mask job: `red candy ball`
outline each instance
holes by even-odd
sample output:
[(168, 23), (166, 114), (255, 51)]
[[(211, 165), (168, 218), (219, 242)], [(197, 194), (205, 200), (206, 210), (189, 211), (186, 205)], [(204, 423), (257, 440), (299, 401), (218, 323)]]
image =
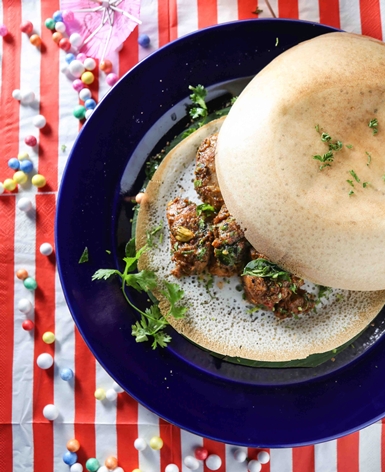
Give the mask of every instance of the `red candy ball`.
[(30, 320), (24, 320), (22, 324), (22, 328), (27, 331), (31, 331), (34, 327), (34, 323)]
[(205, 460), (208, 456), (208, 450), (202, 447), (197, 447), (194, 452), (195, 458), (199, 460)]
[(33, 147), (36, 146), (37, 142), (37, 140), (35, 136), (30, 135), (26, 137), (24, 141), (26, 145)]
[(20, 27), (20, 31), (27, 34), (31, 34), (33, 30), (33, 24), (29, 21), (25, 21), (21, 23)]
[(71, 49), (71, 44), (68, 38), (64, 38), (60, 39), (60, 40), (58, 44), (60, 48), (67, 52), (68, 51)]

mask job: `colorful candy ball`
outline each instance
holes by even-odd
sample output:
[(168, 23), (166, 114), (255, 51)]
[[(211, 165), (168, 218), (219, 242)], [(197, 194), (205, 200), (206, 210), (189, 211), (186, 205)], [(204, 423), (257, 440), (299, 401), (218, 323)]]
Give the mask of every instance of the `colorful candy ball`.
[(43, 115), (39, 114), (40, 115), (36, 115), (32, 120), (33, 125), (38, 128), (40, 129), (43, 128), (46, 124), (46, 119)]
[(36, 174), (32, 177), (31, 181), (33, 185), (39, 188), (41, 188), (45, 186), (46, 184), (46, 180), (44, 176), (40, 174)]
[(156, 436), (155, 436), (151, 438), (149, 442), (150, 447), (155, 450), (160, 450), (163, 446), (163, 441), (160, 437)]
[(60, 21), (57, 21), (54, 27), (57, 32), (64, 33), (66, 30), (66, 26), (64, 22)]
[(205, 462), (207, 468), (211, 470), (218, 470), (221, 466), (222, 465), (222, 461), (220, 457), (219, 456), (215, 454), (212, 454), (208, 456)]
[(147, 444), (144, 438), (138, 437), (134, 442), (134, 448), (139, 451), (143, 451), (146, 449), (147, 445)]
[(20, 161), (20, 167), (19, 167), (22, 172), (27, 174), (31, 172), (33, 169), (33, 163), (29, 160), (22, 160), (24, 161)]
[(55, 43), (59, 45), (60, 41), (64, 38), (63, 37), (62, 33), (55, 31), (55, 33), (53, 33), (52, 38), (52, 39)]
[(100, 465), (99, 461), (95, 458), (91, 458), (87, 460), (86, 465), (87, 470), (88, 470), (91, 472), (95, 472), (99, 469)]
[(100, 70), (102, 70), (105, 74), (109, 74), (112, 70), (113, 66), (111, 61), (107, 59), (106, 59), (102, 61), (101, 61), (99, 65)]
[[(110, 469), (103, 465), (98, 469), (98, 472), (110, 472)], [(114, 471), (115, 472), (116, 468)]]
[(67, 449), (72, 452), (77, 452), (80, 448), (80, 444), (78, 440), (74, 438), (68, 441), (66, 445)]
[(84, 88), (84, 84), (83, 83), (80, 79), (77, 79), (73, 81), (72, 85), (75, 91), (79, 92)]
[(75, 55), (72, 53), (67, 53), (65, 57), (65, 60), (67, 64), (69, 64), (73, 61), (75, 60)]
[(196, 470), (199, 468), (200, 464), (198, 460), (194, 457), (189, 455), (185, 457), (183, 461), (185, 466), (189, 469), (192, 470)]
[(75, 452), (67, 451), (62, 455), (63, 461), (64, 463), (71, 466), (72, 465), (76, 463), (78, 458), (76, 453)]
[(24, 279), (23, 283), (26, 289), (27, 288), (29, 290), (35, 290), (37, 287), (37, 283), (35, 279), (29, 276), (25, 279)]
[(71, 380), (74, 376), (72, 369), (68, 368), (64, 368), (60, 370), (59, 374), (62, 380), (67, 381)]
[(205, 460), (208, 456), (208, 450), (202, 447), (197, 447), (194, 452), (194, 456), (199, 460)]
[(8, 167), (9, 167), (14, 170), (18, 170), (20, 166), (20, 163), (18, 159), (16, 158), (10, 158), (8, 161)]
[(19, 101), (21, 100), (21, 91), (19, 89), (15, 89), (14, 91), (13, 89), (12, 96), (13, 98)]
[(47, 242), (41, 244), (39, 249), (41, 254), (45, 256), (48, 256), (52, 254), (53, 250), (53, 248), (51, 244)]
[(36, 146), (37, 142), (37, 141), (36, 137), (32, 135), (27, 135), (24, 140), (25, 144), (31, 147), (32, 147)]
[(165, 468), (165, 472), (179, 472), (179, 467), (175, 464), (168, 464)]
[(83, 472), (83, 465), (80, 463), (77, 463), (73, 464), (70, 468), (70, 472)]
[(115, 85), (118, 80), (119, 79), (117, 74), (113, 73), (107, 74), (106, 81), (109, 86), (111, 86)]
[[(88, 88), (84, 88), (79, 91), (79, 98), (84, 101), (85, 101), (91, 98), (92, 95), (90, 90)], [(82, 84), (83, 86), (83, 83)]]
[(39, 35), (35, 34), (34, 34), (30, 36), (30, 43), (36, 47), (37, 47), (41, 46), (42, 42), (42, 41)]
[(53, 332), (47, 331), (42, 335), (42, 339), (44, 343), (48, 344), (52, 344), (55, 340), (55, 334)]
[(28, 179), (28, 177), (26, 173), (21, 170), (18, 171), (13, 174), (13, 180), (19, 184), (21, 185), (26, 183)]
[(270, 460), (270, 454), (266, 451), (260, 451), (257, 456), (258, 461), (262, 464), (265, 464), (269, 462)]
[(97, 104), (95, 100), (91, 98), (85, 101), (84, 105), (86, 109), (86, 110), (93, 109), (91, 110), (95, 109), (95, 108)]
[(27, 105), (32, 103), (34, 102), (36, 97), (34, 92), (30, 90), (23, 90), (23, 88), (20, 92), (20, 100), (23, 105)]
[(53, 404), (49, 404), (45, 406), (43, 410), (43, 416), (47, 419), (51, 421), (56, 420), (59, 415), (59, 411), (57, 407)]
[(118, 467), (118, 462), (117, 458), (113, 456), (109, 456), (105, 461), (105, 466), (110, 469), (116, 469), (117, 465)]
[(17, 204), (18, 209), (25, 212), (29, 211), (32, 207), (32, 203), (30, 199), (26, 197), (21, 197)]
[(32, 22), (28, 21), (25, 21), (21, 23), (20, 27), (20, 31), (27, 34), (31, 34), (33, 30), (33, 26)]
[(48, 29), (53, 30), (55, 29), (55, 22), (53, 18), (47, 18), (45, 21), (45, 25)]
[(70, 36), (69, 40), (71, 45), (75, 47), (75, 48), (79, 48), (82, 44), (82, 38), (80, 34), (78, 33), (72, 33)]
[[(60, 49), (61, 49), (67, 52), (70, 50), (71, 46), (71, 44), (68, 38), (64, 38), (64, 36), (59, 42), (58, 44)], [(60, 33), (59, 31), (58, 33)]]
[(17, 183), (12, 179), (8, 178), (9, 179), (5, 179), (3, 183), (3, 186), (5, 190), (12, 191), (17, 187)]
[(37, 358), (37, 364), (41, 369), (45, 370), (50, 368), (53, 364), (53, 356), (48, 353), (42, 353), (44, 354), (40, 354)]
[(77, 54), (76, 59), (80, 60), (83, 64), (86, 58), (87, 58), (86, 54), (82, 53), (78, 53), (80, 54)]
[(260, 462), (256, 460), (253, 460), (249, 461), (247, 466), (248, 468), (248, 472), (260, 472), (262, 468), (262, 466)]
[(140, 34), (137, 41), (139, 45), (145, 48), (149, 47), (150, 43), (150, 37), (146, 34)]
[(104, 389), (102, 388), (97, 388), (94, 393), (95, 398), (100, 401), (104, 400), (106, 397), (106, 393)]
[(32, 303), (27, 299), (23, 298), (19, 300), (18, 305), (18, 310), (21, 312), (26, 314), (32, 311), (33, 307)]
[(85, 68), (82, 62), (76, 59), (69, 64), (68, 68), (70, 72), (73, 76), (77, 78), (81, 77), (84, 72), (85, 72)]
[(96, 68), (96, 60), (90, 57), (88, 58), (86, 58), (83, 63), (86, 70), (92, 71), (93, 70)]
[(26, 160), (30, 158), (29, 154), (26, 152), (22, 152), (18, 154), (17, 158), (21, 161)]
[(3, 37), (7, 35), (8, 33), (8, 29), (4, 24), (0, 24), (0, 36)]
[(94, 111), (93, 109), (87, 109), (85, 115), (85, 119), (88, 120), (90, 116), (91, 116)]
[(109, 401), (115, 401), (117, 397), (117, 392), (115, 390), (111, 388), (106, 391), (106, 399)]
[(62, 22), (63, 20), (63, 16), (61, 11), (59, 10), (60, 11), (55, 11), (52, 16), (52, 18), (53, 18), (55, 22)]
[(124, 391), (124, 390), (118, 383), (114, 381), (113, 383), (113, 387), (112, 388), (118, 393), (123, 393)]
[(81, 75), (81, 79), (84, 84), (89, 85), (93, 83), (94, 81), (94, 74), (90, 71), (86, 71)]
[(84, 106), (80, 105), (77, 105), (73, 111), (73, 113), (74, 117), (80, 120), (84, 118), (86, 110)]
[(26, 331), (30, 331), (34, 328), (34, 324), (32, 320), (24, 320), (22, 324), (22, 328)]
[(23, 280), (27, 278), (28, 277), (28, 273), (26, 269), (18, 269), (16, 272), (16, 276), (19, 280)]

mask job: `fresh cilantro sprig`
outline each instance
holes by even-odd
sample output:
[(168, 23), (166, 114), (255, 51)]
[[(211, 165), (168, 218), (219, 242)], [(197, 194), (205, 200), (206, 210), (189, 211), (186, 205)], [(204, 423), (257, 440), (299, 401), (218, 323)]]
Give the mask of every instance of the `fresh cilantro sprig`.
[(376, 135), (378, 132), (378, 121), (376, 118), (371, 120), (370, 121), (368, 124), (369, 128), (371, 128), (373, 132), (373, 135)]
[(245, 267), (243, 271), (242, 276), (247, 275), (259, 277), (270, 277), (274, 279), (281, 278), (290, 281), (290, 274), (279, 267), (275, 264), (263, 258), (259, 258), (249, 262)]
[(189, 85), (189, 89), (194, 93), (190, 94), (190, 98), (194, 105), (189, 111), (189, 113), (192, 119), (195, 120), (202, 118), (202, 120), (199, 124), (199, 126), (202, 126), (206, 117), (208, 116), (208, 111), (207, 106), (205, 102), (205, 99), (207, 95), (207, 91), (203, 85), (197, 85), (196, 87)]

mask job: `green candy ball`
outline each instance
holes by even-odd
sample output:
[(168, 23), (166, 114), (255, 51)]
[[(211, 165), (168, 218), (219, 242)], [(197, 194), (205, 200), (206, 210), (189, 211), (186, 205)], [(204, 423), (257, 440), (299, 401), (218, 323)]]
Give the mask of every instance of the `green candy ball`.
[(35, 290), (37, 287), (37, 283), (35, 279), (31, 277), (27, 277), (23, 282), (24, 286), (29, 290)]
[(87, 460), (86, 465), (87, 470), (91, 472), (95, 472), (99, 469), (100, 465), (99, 461), (95, 458), (91, 458)]
[(81, 105), (77, 105), (73, 111), (73, 113), (74, 117), (80, 120), (84, 118), (85, 116), (86, 110), (84, 106)]
[(48, 29), (53, 30), (55, 29), (55, 21), (51, 18), (49, 18), (45, 20), (45, 25)]

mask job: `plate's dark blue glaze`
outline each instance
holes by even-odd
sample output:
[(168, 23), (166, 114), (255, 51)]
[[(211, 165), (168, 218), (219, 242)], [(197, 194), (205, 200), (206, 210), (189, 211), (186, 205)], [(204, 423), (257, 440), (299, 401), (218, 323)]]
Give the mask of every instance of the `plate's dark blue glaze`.
[[(166, 116), (166, 132), (172, 127), (175, 114), (167, 116), (169, 110), (188, 97), (188, 86), (201, 83), (208, 87), (254, 75), (284, 50), (300, 42), (334, 30), (322, 25), (290, 20), (249, 20), (216, 26), (191, 34), (162, 48), (127, 73), (101, 102), (81, 132), (71, 153), (60, 190), (56, 223), (56, 247), (59, 271), (66, 299), (77, 326), (95, 356), (115, 380), (142, 404), (174, 424), (198, 434), (229, 443), (254, 446), (279, 447), (309, 444), (334, 438), (361, 428), (382, 417), (385, 411), (385, 390), (382, 386), (385, 377), (384, 338), (379, 339), (370, 349), (359, 349), (319, 369), (300, 369), (284, 370), (255, 369), (223, 363), (171, 331), (174, 339), (170, 348), (153, 351), (147, 343), (137, 344), (131, 334), (131, 326), (136, 318), (121, 294), (118, 280), (91, 282), (91, 276), (99, 268), (115, 267), (119, 256), (118, 240), (124, 230), (120, 182), (128, 163), (132, 164), (134, 152), (144, 136), (151, 141), (151, 133), (159, 133), (157, 121)], [(139, 164), (132, 166), (133, 192), (140, 187), (140, 168), (146, 154)], [(86, 245), (89, 250), (89, 262), (79, 265), (78, 261)], [(383, 323), (382, 317), (371, 331), (381, 330)], [(361, 347), (371, 343), (364, 340), (359, 343)]]

